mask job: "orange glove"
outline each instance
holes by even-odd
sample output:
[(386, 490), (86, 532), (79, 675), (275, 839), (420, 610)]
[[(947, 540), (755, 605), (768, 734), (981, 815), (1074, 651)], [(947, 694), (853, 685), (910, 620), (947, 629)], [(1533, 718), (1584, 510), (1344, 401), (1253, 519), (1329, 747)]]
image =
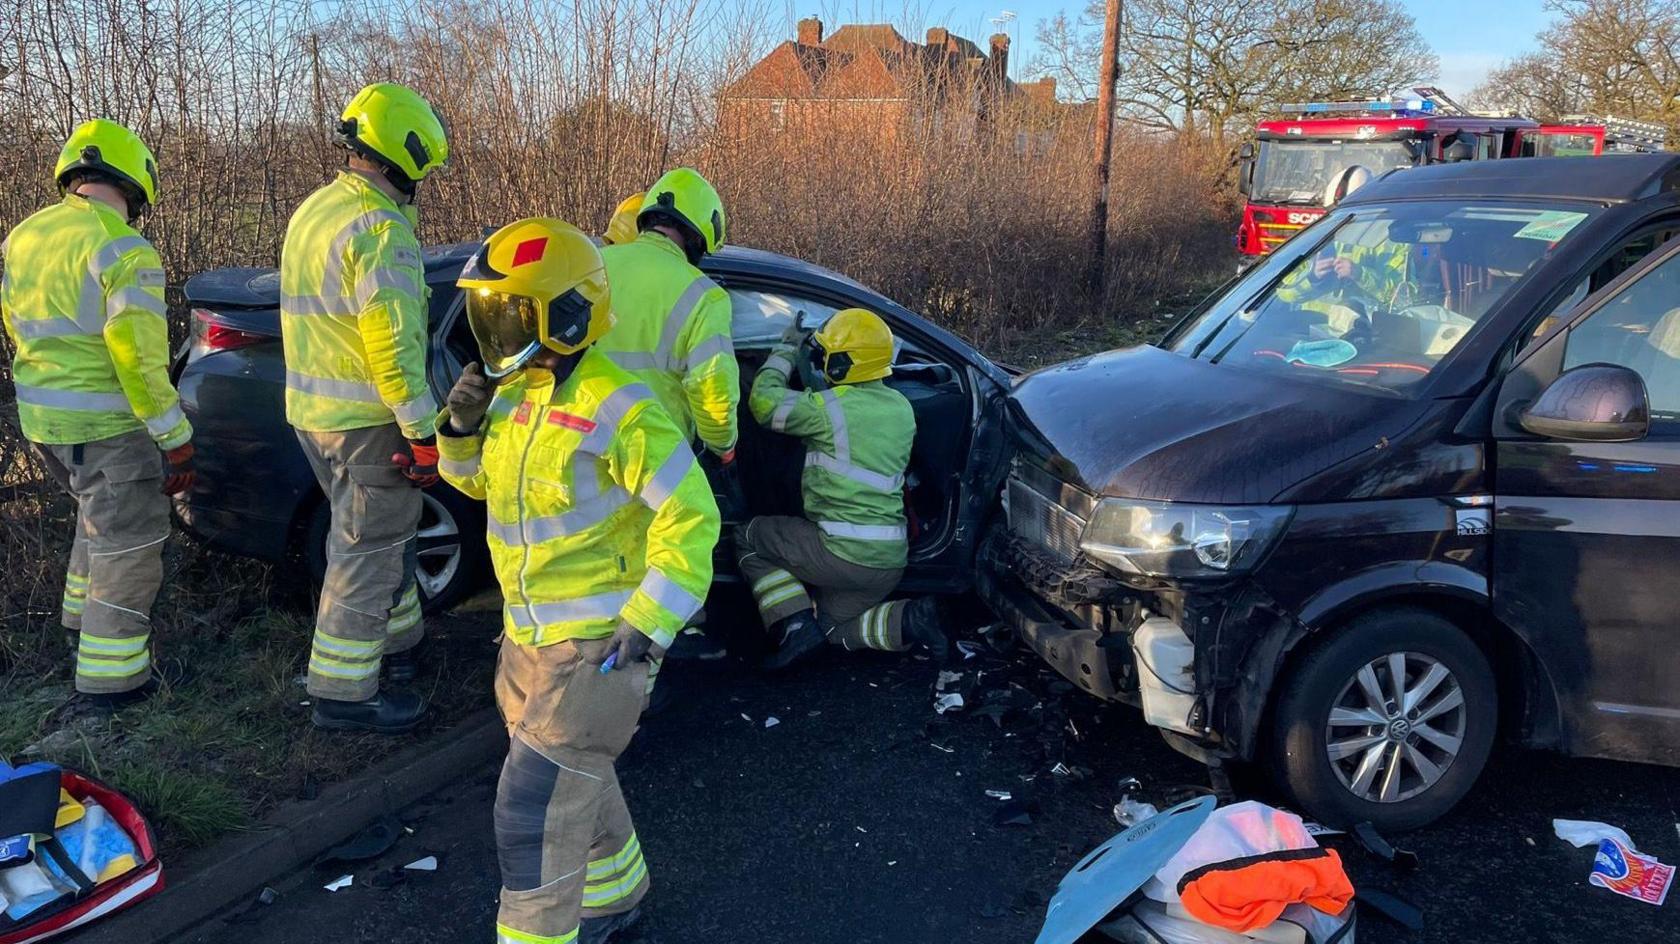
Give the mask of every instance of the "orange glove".
[(194, 449), (193, 444), (189, 441), (165, 452), (168, 469), (161, 490), (164, 495), (178, 495), (191, 489), (196, 480), (196, 472), (193, 459)]
[(438, 464), (440, 456), (434, 438), (423, 441), (409, 440), (410, 455), (399, 453), (393, 454), (392, 460), (415, 487), (424, 488), (434, 485), (439, 481)]

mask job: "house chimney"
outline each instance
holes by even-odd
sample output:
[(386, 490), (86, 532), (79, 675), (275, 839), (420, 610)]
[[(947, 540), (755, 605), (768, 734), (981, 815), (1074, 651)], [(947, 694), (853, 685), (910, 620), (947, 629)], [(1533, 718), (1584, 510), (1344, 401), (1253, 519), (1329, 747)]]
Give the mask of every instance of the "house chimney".
[(823, 39), (823, 23), (818, 17), (809, 17), (797, 21), (797, 42), (802, 45), (820, 45)]
[(944, 49), (948, 44), (949, 38), (949, 33), (948, 29), (941, 27), (933, 27), (926, 30), (926, 46)]
[(1000, 78), (1008, 78), (1008, 54), (1010, 43), (1010, 37), (1006, 34), (1000, 33), (991, 35), (989, 43), (992, 66)]

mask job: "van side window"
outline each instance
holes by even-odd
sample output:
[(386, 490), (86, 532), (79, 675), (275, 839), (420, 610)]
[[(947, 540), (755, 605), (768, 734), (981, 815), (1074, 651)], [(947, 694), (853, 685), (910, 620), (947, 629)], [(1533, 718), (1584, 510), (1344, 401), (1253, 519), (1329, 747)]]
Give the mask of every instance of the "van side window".
[(1670, 223), (1660, 227), (1642, 231), (1617, 248), (1604, 261), (1585, 277), (1578, 280), (1571, 289), (1547, 315), (1538, 320), (1523, 342), (1523, 347), (1550, 331), (1561, 318), (1592, 293), (1598, 291), (1680, 232), (1680, 224)]
[(1641, 374), (1647, 387), (1653, 420), (1680, 421), (1680, 255), (1675, 255), (1641, 276), (1638, 280), (1624, 287), (1614, 299), (1571, 330), (1565, 346), (1564, 369), (1591, 363), (1609, 363), (1627, 367)]

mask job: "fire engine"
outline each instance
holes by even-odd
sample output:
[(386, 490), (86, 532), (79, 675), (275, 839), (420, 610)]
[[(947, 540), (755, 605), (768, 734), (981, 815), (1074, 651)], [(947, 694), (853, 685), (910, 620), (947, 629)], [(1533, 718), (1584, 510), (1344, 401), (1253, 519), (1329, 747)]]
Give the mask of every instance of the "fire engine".
[[(1344, 102), (1313, 102), (1282, 105), (1279, 111), (1288, 117), (1258, 123), (1255, 143), (1245, 143), (1240, 153), (1239, 188), (1247, 200), (1236, 240), (1238, 251), (1247, 257), (1264, 255), (1325, 213), (1324, 190), (1335, 174), (1352, 165), (1361, 165), (1376, 173), (1449, 159), (1498, 159), (1523, 156), (1549, 138), (1537, 137), (1544, 129), (1537, 122), (1520, 117), (1471, 114), (1437, 89), (1421, 86), (1408, 98)], [(1589, 128), (1572, 127), (1563, 137), (1592, 134)]]
[(1664, 150), (1667, 129), (1659, 124), (1612, 117), (1601, 118), (1585, 115), (1570, 115), (1563, 118), (1560, 123), (1541, 125), (1537, 132), (1523, 136), (1522, 156), (1595, 156), (1614, 153), (1644, 153)]

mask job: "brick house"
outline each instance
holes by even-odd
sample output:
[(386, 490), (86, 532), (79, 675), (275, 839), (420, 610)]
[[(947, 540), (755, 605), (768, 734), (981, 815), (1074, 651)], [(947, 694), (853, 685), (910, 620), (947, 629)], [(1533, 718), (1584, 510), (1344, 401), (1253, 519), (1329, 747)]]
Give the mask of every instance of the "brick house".
[(971, 132), (1015, 133), (1025, 112), (1055, 108), (1054, 79), (1023, 85), (1008, 79), (1009, 36), (1000, 33), (990, 38), (988, 51), (944, 28), (929, 28), (922, 44), (908, 40), (887, 24), (849, 24), (825, 37), (822, 20), (808, 18), (798, 21), (796, 37), (777, 46), (720, 94), (719, 119), (725, 133), (739, 140), (758, 133), (853, 125), (879, 139), (925, 127), (941, 127)]

